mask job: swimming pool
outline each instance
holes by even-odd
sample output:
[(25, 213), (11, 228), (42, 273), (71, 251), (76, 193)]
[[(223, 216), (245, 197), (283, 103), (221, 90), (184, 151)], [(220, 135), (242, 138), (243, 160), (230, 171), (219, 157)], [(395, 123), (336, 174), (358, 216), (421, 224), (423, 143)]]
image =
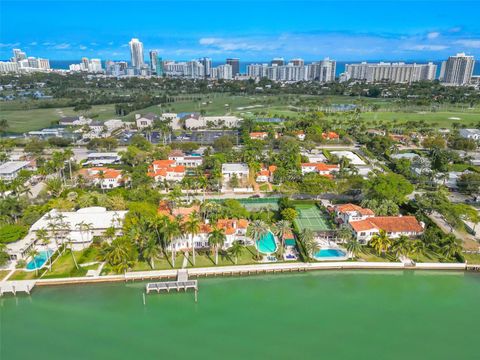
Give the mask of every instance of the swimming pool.
[(334, 258), (341, 258), (346, 257), (346, 253), (341, 250), (337, 249), (321, 249), (313, 256), (317, 259)]
[(47, 251), (42, 251), (29, 262), (26, 267), (27, 270), (33, 270), (40, 269), (50, 257), (53, 253), (53, 251), (49, 250)]
[(259, 251), (259, 252), (267, 254), (272, 253), (273, 253), (277, 250), (277, 246), (273, 235), (270, 231), (269, 232), (256, 242), (256, 245)]

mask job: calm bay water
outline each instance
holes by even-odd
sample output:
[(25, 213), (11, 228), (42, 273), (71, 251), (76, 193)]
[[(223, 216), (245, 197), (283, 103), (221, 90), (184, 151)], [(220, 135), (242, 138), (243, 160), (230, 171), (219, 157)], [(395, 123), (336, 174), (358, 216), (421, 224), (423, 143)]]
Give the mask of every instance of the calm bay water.
[(143, 284), (139, 283), (36, 288), (31, 296), (0, 298), (0, 359), (160, 359), (403, 359), (473, 359), (479, 356), (478, 333), (480, 322), (480, 274), (415, 272), (317, 272), (315, 273), (234, 278), (200, 279), (199, 303), (194, 303), (193, 293), (155, 294), (147, 295), (145, 307), (142, 300)]

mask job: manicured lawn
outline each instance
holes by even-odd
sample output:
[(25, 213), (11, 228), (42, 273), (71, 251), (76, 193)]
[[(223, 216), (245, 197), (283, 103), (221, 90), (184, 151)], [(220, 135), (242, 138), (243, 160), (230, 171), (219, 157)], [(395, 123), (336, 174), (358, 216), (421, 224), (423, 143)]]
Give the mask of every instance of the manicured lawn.
[[(65, 108), (31, 109), (11, 110), (4, 110), (0, 108), (0, 118), (8, 121), (9, 126), (8, 131), (11, 132), (23, 132), (40, 129), (49, 126), (60, 119), (61, 117), (79, 115), (78, 113), (74, 112), (72, 107), (67, 107)], [(97, 120), (104, 120), (121, 117), (115, 116), (114, 105), (96, 105), (89, 111), (90, 115), (98, 115)]]
[(358, 254), (358, 258), (368, 262), (386, 262), (397, 261), (393, 255), (389, 254), (388, 254), (384, 257), (383, 257), (379, 255), (371, 248), (367, 246), (362, 246), (362, 251)]
[[(80, 267), (78, 270), (76, 267), (70, 250), (66, 250), (54, 263), (52, 266), (52, 270), (47, 272), (42, 278), (60, 278), (64, 277), (85, 276), (88, 269), (96, 269), (99, 265), (94, 265), (86, 267)], [(78, 264), (82, 264), (97, 261), (96, 258), (98, 253), (98, 249), (92, 246), (84, 250), (74, 252)]]
[(10, 271), (11, 270), (0, 270), (0, 281), (4, 279), (7, 276)]
[[(133, 271), (167, 270), (172, 269), (171, 262), (171, 255), (167, 258), (162, 258), (155, 261), (155, 269), (152, 269), (151, 266), (147, 262), (141, 261), (136, 262), (132, 270)], [(215, 266), (215, 256), (214, 252), (208, 253), (201, 251), (200, 253), (196, 252), (195, 263), (195, 267), (206, 267)], [(257, 263), (253, 258), (256, 253), (255, 247), (250, 246), (244, 248), (238, 259), (238, 265), (250, 264)], [(218, 266), (222, 266), (235, 265), (235, 259), (223, 253), (219, 252), (218, 261)], [(179, 269), (182, 268), (184, 257), (183, 252), (176, 255), (175, 269)], [(193, 267), (193, 259), (192, 254), (189, 254), (187, 269)], [(103, 269), (105, 274), (112, 273), (107, 266)]]
[(480, 266), (480, 254), (465, 254), (465, 253), (463, 254), (466, 261), (470, 264), (479, 264)]
[[(35, 271), (28, 271), (16, 270), (9, 279), (10, 280), (31, 280), (36, 278), (36, 275)], [(39, 272), (39, 276), (41, 274), (40, 270)]]
[[(435, 123), (437, 128), (452, 128), (453, 124), (462, 124), (469, 125), (478, 123), (480, 119), (480, 109), (476, 109), (474, 110), (467, 110), (464, 112), (456, 111), (448, 112), (370, 112), (362, 113), (360, 119), (368, 122), (375, 121), (382, 121), (389, 122), (396, 120), (400, 123), (404, 123), (408, 121), (418, 121), (423, 120), (427, 123), (431, 124)], [(459, 118), (459, 120), (451, 119), (453, 118)]]

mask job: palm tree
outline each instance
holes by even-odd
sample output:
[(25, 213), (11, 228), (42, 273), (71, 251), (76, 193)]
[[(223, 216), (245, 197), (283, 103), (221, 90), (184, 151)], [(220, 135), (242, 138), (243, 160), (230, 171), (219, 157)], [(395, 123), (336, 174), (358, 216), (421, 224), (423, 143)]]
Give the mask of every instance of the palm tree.
[(274, 228), (274, 232), (280, 240), (281, 241), (280, 254), (282, 256), (283, 252), (285, 244), (285, 237), (287, 234), (291, 234), (291, 225), (290, 221), (286, 220), (280, 220), (275, 224)]
[(350, 257), (355, 257), (360, 253), (361, 249), (361, 245), (358, 240), (352, 238), (352, 239), (347, 242), (346, 244), (346, 248), (350, 255)]
[(74, 155), (73, 151), (69, 148), (68, 148), (64, 150), (63, 155), (66, 160), (67, 158), (69, 169), (69, 173), (71, 184), (73, 181), (72, 169), (71, 160)]
[(133, 265), (134, 257), (134, 253), (131, 242), (124, 238), (119, 237), (110, 243), (103, 243), (101, 250), (101, 256), (102, 260), (107, 262), (112, 267), (115, 272), (120, 273), (125, 272)]
[(403, 235), (397, 239), (393, 242), (392, 246), (392, 250), (394, 251), (397, 258), (403, 257), (407, 257), (411, 254), (412, 250), (411, 243), (410, 239), (407, 236)]
[(351, 230), (351, 229), (346, 226), (341, 226), (337, 233), (337, 237), (341, 239), (342, 242), (346, 243), (350, 242), (353, 238), (353, 234)]
[(80, 234), (82, 241), (82, 246), (85, 247), (85, 243), (83, 235), (84, 235), (84, 232), (87, 232), (87, 238), (88, 238), (90, 230), (92, 229), (92, 224), (88, 223), (87, 223), (84, 221), (81, 222), (76, 225), (76, 226), (80, 232)]
[(260, 220), (254, 220), (248, 227), (247, 232), (247, 236), (248, 236), (253, 239), (256, 244), (257, 253), (257, 257), (259, 257), (259, 247), (257, 243), (261, 239), (266, 235), (267, 235), (269, 230), (267, 225), (264, 221)]
[(163, 235), (166, 244), (171, 244), (172, 262), (172, 267), (175, 267), (175, 263), (176, 251), (175, 245), (172, 241), (183, 234), (182, 233), (179, 224), (176, 220), (168, 221), (168, 217), (167, 219), (166, 217), (167, 221), (166, 225), (163, 230)]
[(192, 249), (193, 263), (194, 267), (195, 265), (195, 252), (194, 237), (199, 233), (200, 229), (200, 220), (196, 211), (190, 213), (187, 220), (184, 224), (184, 229), (188, 235), (189, 233), (190, 235)]
[(145, 246), (142, 251), (142, 257), (149, 262), (150, 265), (152, 269), (155, 269), (155, 265), (154, 261), (159, 258), (161, 252), (159, 246), (153, 237), (150, 237), (146, 243)]
[(386, 251), (390, 248), (392, 244), (392, 240), (389, 238), (384, 230), (380, 230), (379, 234), (374, 235), (370, 241), (369, 244), (372, 248), (376, 250), (379, 255), (381, 254), (385, 255)]
[(441, 244), (441, 252), (447, 259), (451, 259), (461, 252), (462, 251), (462, 247), (459, 243), (455, 236), (451, 235), (447, 235), (444, 240)]
[(318, 243), (315, 239), (314, 233), (309, 229), (304, 229), (300, 234), (298, 238), (299, 246), (303, 251), (304, 256), (305, 260), (309, 260), (312, 257), (318, 252), (320, 248)]
[(105, 193), (105, 190), (103, 185), (103, 181), (105, 178), (105, 172), (102, 170), (101, 169), (98, 173), (99, 183), (102, 190), (102, 193)]
[[(40, 228), (36, 233), (36, 240), (42, 243), (42, 245), (44, 245), (47, 252), (49, 251), (48, 246), (50, 243), (51, 242), (48, 236), (48, 232), (46, 229)], [(49, 269), (51, 270), (52, 267), (52, 263), (51, 256), (49, 256)]]
[(234, 241), (232, 244), (232, 245), (228, 251), (229, 251), (230, 256), (234, 257), (235, 261), (235, 264), (238, 264), (238, 257), (243, 251), (243, 247), (239, 241)]
[(36, 260), (35, 259), (37, 255), (38, 257), (39, 252), (34, 248), (32, 247), (28, 252), (29, 257), (31, 257), (33, 262), (34, 262), (36, 275), (38, 278), (38, 269)]
[(221, 229), (214, 227), (210, 233), (208, 239), (209, 245), (215, 249), (215, 265), (218, 265), (218, 251), (219, 247), (223, 246), (225, 242), (226, 238), (225, 234), (224, 229)]

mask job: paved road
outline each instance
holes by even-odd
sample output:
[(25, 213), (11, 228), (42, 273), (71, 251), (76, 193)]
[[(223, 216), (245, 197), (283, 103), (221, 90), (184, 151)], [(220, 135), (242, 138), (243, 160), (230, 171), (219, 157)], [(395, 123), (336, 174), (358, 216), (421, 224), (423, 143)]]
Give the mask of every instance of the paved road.
[(428, 216), (436, 225), (446, 233), (451, 233), (458, 239), (462, 240), (464, 248), (468, 250), (478, 250), (478, 243), (473, 236), (467, 233), (459, 231), (455, 229), (452, 230), (450, 226), (444, 219), (441, 214), (437, 213), (438, 212), (434, 212)]

